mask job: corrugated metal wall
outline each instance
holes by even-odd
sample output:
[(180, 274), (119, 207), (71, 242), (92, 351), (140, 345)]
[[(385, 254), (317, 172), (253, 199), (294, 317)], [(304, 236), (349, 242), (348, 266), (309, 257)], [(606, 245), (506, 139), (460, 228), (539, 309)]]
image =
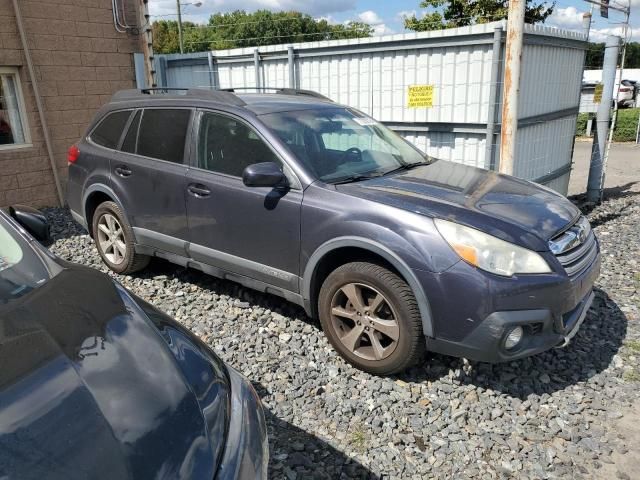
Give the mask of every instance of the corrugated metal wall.
[[(357, 39), (302, 43), (227, 50), (196, 54), (157, 56), (160, 84), (164, 86), (214, 88), (270, 87), (293, 87), (317, 91), (340, 103), (357, 108), (385, 123), (430, 155), (456, 162), (487, 168), (498, 165), (504, 34), (495, 36), (496, 29), (505, 30), (504, 21), (455, 29)], [(524, 178), (562, 186), (568, 181), (586, 43), (584, 35), (543, 27), (526, 26), (519, 113), (520, 122), (515, 174)], [(435, 89), (433, 106), (408, 109), (408, 88), (413, 85), (433, 85)], [(494, 135), (486, 134), (490, 126), (494, 129)]]

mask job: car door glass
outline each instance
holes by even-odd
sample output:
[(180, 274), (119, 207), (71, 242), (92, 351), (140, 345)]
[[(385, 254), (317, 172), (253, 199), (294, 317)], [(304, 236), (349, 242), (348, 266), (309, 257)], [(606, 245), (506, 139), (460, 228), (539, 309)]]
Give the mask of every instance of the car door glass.
[(230, 117), (211, 113), (204, 113), (201, 120), (198, 144), (198, 167), (207, 170), (237, 177), (241, 177), (245, 168), (250, 165), (263, 162), (275, 162), (281, 165), (280, 160), (259, 136), (251, 129), (243, 123)]
[(119, 111), (107, 115), (93, 131), (90, 136), (90, 139), (97, 144), (112, 149), (116, 149), (125, 126), (131, 114), (131, 110)]
[(138, 136), (137, 147), (137, 154), (175, 163), (183, 163), (185, 143), (191, 112), (187, 109), (145, 109), (142, 115)]
[(137, 140), (139, 123), (140, 123), (141, 112), (142, 111), (138, 110), (135, 115), (135, 116), (130, 124), (129, 128), (122, 145), (121, 150), (128, 153), (135, 153)]

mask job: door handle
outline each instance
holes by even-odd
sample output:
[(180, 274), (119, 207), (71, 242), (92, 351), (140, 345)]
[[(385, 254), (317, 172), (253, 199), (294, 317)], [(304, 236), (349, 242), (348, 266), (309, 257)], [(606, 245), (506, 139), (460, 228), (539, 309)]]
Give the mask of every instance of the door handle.
[(115, 168), (116, 175), (117, 174), (122, 177), (127, 177), (133, 174), (132, 173), (132, 172), (128, 167), (124, 166), (119, 166)]
[(203, 185), (199, 184), (189, 184), (188, 189), (189, 193), (198, 198), (209, 197), (211, 193), (212, 192)]

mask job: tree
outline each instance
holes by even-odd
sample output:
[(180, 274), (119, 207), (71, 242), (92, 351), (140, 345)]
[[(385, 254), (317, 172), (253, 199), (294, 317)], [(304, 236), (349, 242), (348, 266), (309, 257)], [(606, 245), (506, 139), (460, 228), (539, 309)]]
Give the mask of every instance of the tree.
[[(405, 17), (404, 22), (405, 28), (416, 31), (423, 31), (444, 29), (483, 23), (488, 23), (506, 18), (508, 10), (508, 0), (423, 0), (420, 4), (420, 8), (437, 10), (426, 13), (423, 17), (417, 18), (415, 14), (410, 17)], [(543, 2), (527, 0), (525, 15), (525, 22), (530, 23), (544, 22), (548, 16), (552, 14), (556, 2), (548, 6)]]
[[(346, 24), (332, 24), (323, 19), (317, 20), (310, 16), (299, 12), (271, 12), (267, 10), (261, 10), (251, 13), (240, 10), (232, 12), (212, 15), (207, 25), (195, 24), (183, 21), (183, 38), (185, 52), (191, 52), (286, 43), (367, 37), (372, 35), (373, 29), (370, 25), (360, 22), (350, 22)], [(162, 20), (153, 23), (154, 52), (162, 53), (174, 53), (179, 51), (177, 22)]]
[[(605, 43), (590, 43), (586, 54), (585, 65), (585, 69), (601, 69), (603, 65), (605, 45)], [(640, 42), (629, 42), (626, 47), (625, 63), (624, 67), (625, 69), (640, 68)]]

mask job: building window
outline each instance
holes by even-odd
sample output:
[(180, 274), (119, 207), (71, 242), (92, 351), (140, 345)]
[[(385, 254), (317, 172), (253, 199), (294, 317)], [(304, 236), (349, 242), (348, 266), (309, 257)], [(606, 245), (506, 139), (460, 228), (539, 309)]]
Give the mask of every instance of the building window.
[(0, 67), (0, 149), (9, 148), (29, 144), (30, 138), (27, 126), (25, 107), (21, 89), (19, 75), (16, 68), (4, 67)]

